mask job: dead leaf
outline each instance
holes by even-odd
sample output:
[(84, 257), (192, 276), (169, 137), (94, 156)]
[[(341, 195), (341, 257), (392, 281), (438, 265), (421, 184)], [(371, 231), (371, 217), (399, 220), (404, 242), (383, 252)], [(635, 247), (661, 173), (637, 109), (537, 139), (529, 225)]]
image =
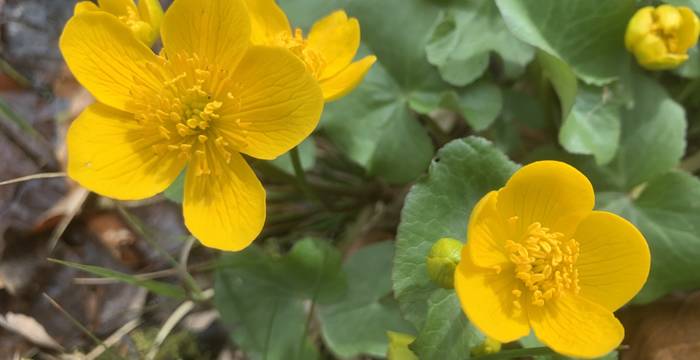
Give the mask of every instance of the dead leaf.
[(629, 349), (621, 352), (622, 360), (661, 360), (684, 359), (697, 359), (700, 352), (700, 291), (691, 294), (670, 296), (650, 304), (641, 306), (631, 306), (620, 312), (619, 317), (625, 326), (626, 332), (625, 344), (629, 345)]
[(7, 312), (4, 317), (0, 315), (0, 325), (8, 330), (12, 331), (24, 337), (28, 340), (37, 345), (47, 348), (57, 350), (63, 350), (62, 346), (46, 332), (45, 328), (37, 321), (31, 317), (23, 314)]

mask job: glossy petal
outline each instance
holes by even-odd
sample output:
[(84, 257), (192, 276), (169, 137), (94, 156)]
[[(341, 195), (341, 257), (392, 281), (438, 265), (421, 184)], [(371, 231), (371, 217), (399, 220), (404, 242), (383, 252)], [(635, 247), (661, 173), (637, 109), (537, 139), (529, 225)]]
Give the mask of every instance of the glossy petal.
[(687, 60), (688, 56), (685, 54), (675, 54), (669, 53), (662, 39), (655, 35), (648, 35), (641, 41), (636, 46), (634, 53), (640, 65), (651, 70), (662, 70), (675, 68)]
[(81, 1), (76, 4), (76, 5), (74, 9), (74, 15), (77, 15), (85, 12), (94, 11), (98, 11), (99, 9), (96, 4), (90, 1)]
[(360, 28), (357, 19), (353, 18), (348, 18), (344, 11), (339, 10), (324, 18), (315, 23), (310, 31), (308, 39), (310, 47), (320, 52), (325, 60), (325, 66), (320, 77), (321, 80), (326, 79), (338, 73), (349, 65), (352, 61), (359, 47), (360, 41)]
[(162, 7), (159, 0), (139, 0), (138, 5), (138, 9), (141, 20), (147, 23), (151, 26), (152, 31), (151, 38), (155, 41), (160, 33), (160, 26), (161, 26), (164, 14)]
[(682, 24), (678, 32), (678, 42), (679, 52), (684, 53), (689, 49), (697, 44), (698, 38), (700, 35), (700, 21), (694, 11), (686, 7), (679, 7), (678, 10), (683, 19)]
[(166, 54), (184, 53), (197, 55), (206, 58), (209, 63), (214, 64), (225, 69), (230, 69), (234, 68), (249, 46), (251, 26), (243, 0), (177, 0), (169, 8), (165, 15), (161, 29), (161, 34)]
[(101, 195), (122, 200), (134, 200), (147, 198), (163, 191), (173, 182), (184, 166), (184, 162), (174, 156), (157, 156), (153, 149), (153, 145), (158, 144), (162, 138), (155, 132), (145, 131), (131, 115), (98, 103), (90, 106), (72, 123), (67, 135), (68, 161), (68, 175), (83, 186)]
[(360, 60), (351, 64), (333, 76), (320, 82), (320, 85), (323, 92), (324, 99), (327, 101), (331, 101), (336, 100), (348, 94), (357, 87), (376, 60), (376, 56), (368, 56)]
[(648, 246), (642, 234), (631, 223), (617, 215), (608, 212), (594, 211), (581, 222), (573, 237), (580, 243), (580, 254), (577, 264), (581, 289), (580, 295), (612, 311), (616, 310), (626, 303), (641, 289), (647, 278), (650, 266), (650, 255)]
[(531, 223), (538, 222), (554, 231), (571, 234), (580, 220), (589, 214), (594, 205), (594, 194), (592, 186), (588, 179), (572, 166), (558, 161), (539, 161), (525, 166), (520, 169), (510, 178), (505, 187), (499, 190), (498, 203), (499, 211), (505, 220), (515, 216), (519, 217), (514, 224), (516, 231), (522, 234)]
[(573, 295), (569, 293), (565, 293), (554, 301), (550, 301), (544, 307), (528, 306), (528, 313), (529, 320), (537, 338), (558, 353), (569, 356), (583, 358), (593, 358), (603, 356), (616, 348), (624, 338), (624, 329), (611, 311), (582, 297)]
[(463, 310), (474, 325), (486, 335), (501, 342), (511, 342), (529, 334), (529, 327), (525, 311), (516, 312), (512, 303), (514, 296), (510, 293), (520, 285), (510, 271), (503, 271), (499, 274), (492, 270), (485, 270), (475, 266), (468, 257), (463, 257), (455, 272), (455, 290), (459, 298)]
[[(304, 64), (288, 51), (283, 48), (255, 46), (250, 49), (235, 71), (234, 77), (240, 85), (231, 91), (232, 96), (240, 100), (241, 107), (237, 109), (222, 109), (222, 116), (215, 126), (229, 137), (231, 143), (238, 144), (241, 152), (260, 159), (273, 159), (288, 151), (309, 136), (318, 123), (323, 107), (323, 97), (319, 86), (313, 77), (307, 73)], [(246, 145), (242, 145), (234, 139), (246, 138)]]
[(185, 189), (183, 207), (185, 223), (190, 232), (206, 246), (222, 250), (237, 251), (244, 249), (256, 238), (262, 229), (266, 217), (265, 200), (265, 191), (260, 182), (253, 171), (240, 154), (235, 153), (232, 157), (229, 164), (218, 164), (226, 167), (220, 175), (196, 175), (197, 159), (188, 168), (185, 184)]
[(251, 37), (251, 41), (257, 45), (261, 45), (270, 44), (272, 40), (278, 37), (282, 33), (291, 34), (291, 28), (287, 17), (281, 8), (276, 4), (275, 0), (245, 0), (250, 17), (252, 30)]
[[(121, 110), (128, 110), (133, 97), (130, 92), (137, 80), (139, 85), (149, 87), (157, 92), (161, 85), (150, 70), (157, 64), (157, 59), (151, 50), (132, 35), (129, 29), (112, 15), (97, 11), (88, 11), (75, 16), (69, 20), (60, 39), (60, 49), (68, 66), (78, 81), (100, 102)], [(150, 68), (146, 63), (151, 63)]]
[(505, 241), (513, 237), (508, 235), (506, 224), (497, 209), (497, 205), (498, 191), (491, 191), (480, 200), (472, 211), (468, 225), (467, 242), (463, 249), (462, 258), (468, 254), (471, 254), (471, 259), (475, 265), (491, 269), (497, 266), (501, 266), (509, 261), (505, 254)]
[(637, 11), (629, 21), (625, 36), (625, 45), (628, 50), (633, 51), (636, 45), (646, 36), (651, 33), (654, 25), (653, 14), (655, 8), (648, 6)]
[(133, 0), (98, 0), (99, 7), (103, 10), (108, 12), (116, 16), (128, 16), (129, 12), (136, 13), (137, 8)]

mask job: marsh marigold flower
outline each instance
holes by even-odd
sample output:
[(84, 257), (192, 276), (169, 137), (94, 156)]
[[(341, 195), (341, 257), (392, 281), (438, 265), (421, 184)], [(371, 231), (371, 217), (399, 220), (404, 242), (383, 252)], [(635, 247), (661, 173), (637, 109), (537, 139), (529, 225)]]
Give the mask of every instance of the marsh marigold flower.
[(352, 62), (360, 45), (360, 27), (356, 18), (348, 18), (345, 12), (341, 10), (335, 12), (315, 23), (310, 30), (308, 37), (304, 37), (300, 28), (292, 29), (286, 15), (273, 0), (246, 0), (252, 23), (252, 42), (256, 44), (276, 46), (287, 48), (306, 64), (306, 68), (320, 84), (326, 101), (335, 100), (347, 94), (356, 87), (376, 60), (376, 56), (367, 56), (356, 62)]
[(225, 250), (240, 250), (249, 245), (261, 230), (265, 219), (265, 190), (241, 154), (260, 159), (273, 159), (294, 147), (310, 134), (318, 123), (323, 105), (322, 93), (317, 83), (305, 70), (303, 63), (285, 49), (250, 45), (250, 21), (242, 0), (175, 0), (164, 15), (161, 31), (163, 49), (158, 56), (129, 33), (127, 26), (112, 16), (103, 12), (86, 12), (69, 19), (60, 40), (60, 48), (69, 67), (75, 76), (97, 99), (72, 124), (67, 136), (69, 176), (85, 187), (102, 195), (123, 200), (142, 199), (163, 192), (186, 166), (183, 212), (186, 226), (204, 245)]
[(632, 298), (646, 281), (650, 265), (650, 254), (644, 237), (631, 223), (612, 213), (593, 210), (594, 194), (591, 184), (585, 176), (569, 165), (554, 161), (541, 161), (525, 166), (515, 173), (503, 188), (489, 193), (480, 200), (472, 212), (468, 226), (468, 240), (462, 251), (461, 260), (455, 273), (455, 287), (463, 309), (473, 324), (488, 336), (500, 342), (510, 342), (527, 335), (533, 330), (538, 339), (554, 350), (565, 355), (584, 358), (601, 356), (615, 349), (624, 338), (624, 329), (612, 313)]
[(628, 50), (634, 54), (638, 62), (642, 67), (652, 70), (672, 69), (677, 67), (688, 59), (687, 51), (696, 44), (700, 33), (700, 21), (694, 12), (686, 7), (676, 7), (669, 5), (662, 5), (656, 8), (649, 6), (642, 8), (635, 13), (628, 25), (625, 37), (625, 44)]
[(75, 15), (92, 11), (101, 11), (113, 15), (129, 28), (134, 35), (142, 42), (150, 46), (157, 40), (163, 16), (163, 11), (161, 6), (159, 0), (138, 0), (138, 6), (131, 0), (98, 0), (97, 4), (90, 1), (81, 1), (77, 3), (74, 11)]

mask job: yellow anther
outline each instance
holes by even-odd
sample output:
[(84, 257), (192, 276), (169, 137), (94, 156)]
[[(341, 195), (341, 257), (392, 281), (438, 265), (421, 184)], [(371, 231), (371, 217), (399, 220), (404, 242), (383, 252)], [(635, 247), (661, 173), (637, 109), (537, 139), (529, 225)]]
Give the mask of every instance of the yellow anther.
[(198, 141), (201, 143), (205, 143), (208, 139), (209, 138), (205, 135), (198, 135)]
[(195, 129), (198, 125), (198, 120), (194, 118), (189, 118), (186, 123), (188, 127), (192, 128), (190, 129)]
[[(520, 235), (520, 240), (507, 240), (504, 247), (508, 253), (508, 257), (515, 266), (515, 276), (522, 281), (530, 295), (531, 303), (536, 306), (543, 306), (545, 301), (556, 297), (559, 292), (566, 291), (578, 292), (580, 288), (578, 284), (578, 272), (575, 267), (579, 251), (579, 244), (573, 239), (563, 240), (564, 234), (556, 232), (550, 232), (549, 228), (543, 227), (540, 223), (536, 222), (527, 226), (525, 233)], [(522, 291), (516, 288), (512, 292), (516, 300), (522, 296)], [(513, 216), (509, 221), (515, 221)]]

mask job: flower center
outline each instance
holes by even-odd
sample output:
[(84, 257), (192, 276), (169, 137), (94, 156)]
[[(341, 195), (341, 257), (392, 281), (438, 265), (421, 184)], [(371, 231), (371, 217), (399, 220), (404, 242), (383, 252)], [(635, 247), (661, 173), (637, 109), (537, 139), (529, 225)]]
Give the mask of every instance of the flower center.
[(300, 28), (296, 28), (293, 35), (285, 32), (279, 34), (273, 41), (272, 45), (284, 47), (291, 51), (295, 55), (306, 65), (307, 71), (313, 75), (317, 79), (319, 79), (326, 65), (326, 61), (322, 54), (308, 46), (308, 41), (303, 37), (303, 33)]
[[(557, 232), (552, 232), (538, 222), (533, 222), (527, 229), (523, 237), (517, 241), (507, 240), (506, 249), (509, 259), (515, 266), (515, 277), (522, 281), (523, 287), (516, 288), (512, 292), (515, 297), (514, 304), (517, 310), (521, 308), (520, 298), (523, 294), (520, 288), (525, 290), (531, 303), (536, 306), (543, 306), (545, 301), (556, 297), (563, 291), (572, 291), (577, 294), (580, 290), (578, 283), (578, 271), (575, 266), (579, 253), (579, 243), (573, 239), (564, 240), (564, 234)], [(514, 223), (518, 218), (514, 217), (509, 220)]]
[(225, 69), (218, 69), (208, 64), (206, 60), (196, 55), (177, 54), (171, 58), (162, 58), (162, 67), (148, 64), (164, 84), (158, 93), (146, 86), (138, 86), (132, 90), (134, 97), (135, 118), (143, 125), (147, 135), (153, 135), (157, 140), (152, 147), (154, 152), (161, 155), (171, 152), (184, 159), (192, 160), (190, 165), (195, 167), (197, 175), (216, 175), (222, 173), (224, 164), (230, 163), (232, 151), (239, 151), (248, 145), (246, 139), (248, 123), (232, 116), (222, 121), (222, 116), (237, 113), (241, 105), (240, 97), (233, 94), (239, 91), (240, 85), (233, 82), (230, 72)]

